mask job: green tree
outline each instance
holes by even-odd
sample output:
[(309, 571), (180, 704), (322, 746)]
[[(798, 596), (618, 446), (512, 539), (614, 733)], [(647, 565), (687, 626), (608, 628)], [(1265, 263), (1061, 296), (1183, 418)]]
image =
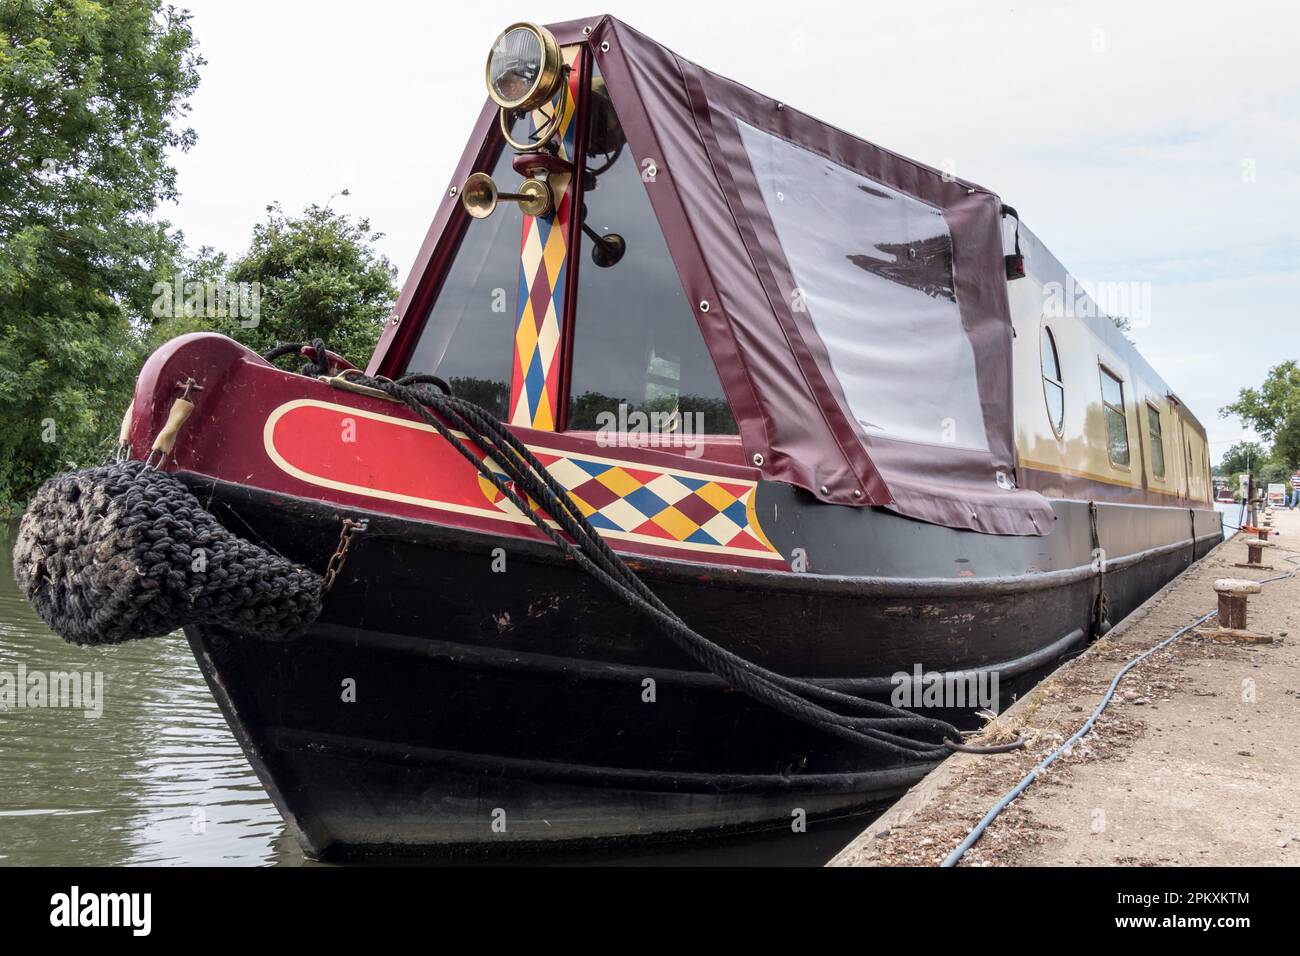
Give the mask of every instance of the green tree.
[(1252, 472), (1258, 475), (1261, 464), (1270, 458), (1271, 453), (1269, 449), (1257, 442), (1237, 442), (1226, 451), (1220, 464), (1216, 470), (1216, 474), (1231, 477), (1248, 472)]
[(1282, 457), (1276, 451), (1261, 463), (1256, 473), (1257, 481), (1261, 486), (1267, 486), (1267, 484), (1277, 482), (1289, 485), (1291, 476), (1295, 468)]
[(1237, 400), (1221, 409), (1219, 414), (1224, 417), (1235, 414), (1273, 444), (1273, 456), (1283, 469), (1293, 469), (1300, 464), (1300, 367), (1295, 360), (1289, 360), (1271, 369), (1260, 389), (1248, 388), (1240, 390)]
[(152, 0), (0, 0), (0, 421), (0, 510), (11, 510), (49, 473), (93, 461), (106, 450), (128, 399), (155, 281), (176, 253), (177, 241), (152, 215), (158, 203), (175, 197), (175, 171), (166, 158), (169, 149), (186, 149), (195, 141), (193, 130), (179, 128), (202, 66), (186, 14)]
[(197, 331), (214, 331), (228, 336), (261, 353), (283, 342), (307, 342), (323, 337), (330, 349), (362, 365), (373, 351), (397, 293), (394, 281), (396, 271), (386, 258), (376, 252), (372, 243), (381, 237), (364, 218), (356, 222), (326, 206), (311, 205), (298, 217), (287, 217), (273, 204), (266, 222), (255, 225), (249, 250), (234, 262), (207, 246), (180, 260), (159, 286), (153, 310), (155, 318), (149, 341), (152, 348), (180, 334)]
[[(208, 290), (225, 286), (229, 262), (225, 254), (208, 246), (201, 246), (194, 254), (182, 249), (161, 269), (152, 289), (154, 296), (149, 312), (150, 327), (145, 338), (145, 354), (149, 353), (170, 339), (190, 332), (217, 331), (232, 335), (240, 327), (238, 318), (231, 322), (225, 310), (220, 308), (208, 309), (209, 300), (221, 303), (215, 296), (208, 297)], [(201, 302), (187, 302), (185, 289), (199, 289)], [(174, 291), (179, 283), (181, 295), (178, 301)]]
[(383, 235), (372, 230), (368, 219), (355, 220), (326, 206), (312, 204), (298, 217), (286, 217), (277, 205), (268, 206), (268, 221), (255, 226), (250, 250), (232, 263), (226, 278), (231, 283), (258, 283), (260, 304), (256, 325), (245, 319), (228, 330), (228, 334), (259, 352), (281, 342), (309, 342), (317, 337), (324, 339), (331, 350), (363, 366), (373, 351), (397, 295), (394, 268), (387, 258), (376, 252), (373, 243)]

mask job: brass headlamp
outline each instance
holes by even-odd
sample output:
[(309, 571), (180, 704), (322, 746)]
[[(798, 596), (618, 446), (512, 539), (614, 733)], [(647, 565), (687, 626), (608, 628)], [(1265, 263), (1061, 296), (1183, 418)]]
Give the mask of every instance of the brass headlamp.
[(512, 147), (519, 151), (535, 150), (547, 142), (558, 132), (563, 112), (563, 101), (555, 105), (548, 120), (525, 142), (514, 140), (510, 129), (512, 116), (543, 107), (564, 92), (566, 72), (560, 47), (554, 36), (542, 26), (521, 21), (508, 27), (498, 37), (491, 48), (485, 70), (489, 95), (500, 109), (499, 120), (503, 134)]
[[(573, 175), (572, 163), (542, 149), (557, 134), (566, 109), (567, 74), (559, 44), (548, 29), (524, 21), (507, 27), (495, 40), (485, 70), (489, 95), (499, 108), (500, 128), (507, 143), (519, 153), (513, 168), (527, 176), (513, 193), (503, 193), (487, 172), (475, 172), (468, 177), (460, 191), (461, 204), (472, 218), (487, 219), (502, 202), (516, 202), (523, 214), (536, 217), (549, 215), (555, 208), (555, 195), (548, 180), (552, 174)], [(623, 139), (602, 81), (593, 80), (593, 148), (607, 156), (606, 169), (622, 151)], [(583, 222), (582, 230), (592, 242), (592, 259), (598, 267), (607, 268), (622, 260), (627, 242), (615, 232), (602, 237)], [(517, 114), (545, 108), (551, 111), (526, 143), (513, 139), (511, 127)]]
[[(499, 108), (499, 120), (504, 139), (518, 152), (546, 157), (539, 149), (558, 133), (565, 106), (562, 96), (566, 93), (566, 71), (560, 47), (554, 36), (545, 27), (521, 21), (508, 27), (494, 41), (487, 60), (485, 75), (489, 95)], [(461, 189), (461, 202), (470, 216), (480, 219), (489, 217), (501, 202), (517, 202), (525, 216), (546, 216), (554, 209), (555, 201), (551, 188), (541, 176), (546, 171), (544, 167), (523, 170), (528, 176), (513, 194), (501, 192), (489, 174), (483, 172), (473, 173)], [(550, 106), (550, 114), (527, 142), (516, 141), (510, 133), (516, 115)]]

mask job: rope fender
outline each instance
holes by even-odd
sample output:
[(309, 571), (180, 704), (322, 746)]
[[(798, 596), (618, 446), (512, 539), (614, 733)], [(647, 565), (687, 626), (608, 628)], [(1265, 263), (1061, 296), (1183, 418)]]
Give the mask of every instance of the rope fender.
[(15, 582), (47, 625), (64, 639), (76, 645), (118, 644), (129, 640), (161, 636), (186, 625), (201, 623), (231, 629), (243, 635), (274, 639), (293, 638), (309, 628), (322, 610), (323, 578), (228, 531), (174, 475), (152, 469), (140, 461), (125, 461), (53, 476), (40, 487), (21, 520), (13, 552)]

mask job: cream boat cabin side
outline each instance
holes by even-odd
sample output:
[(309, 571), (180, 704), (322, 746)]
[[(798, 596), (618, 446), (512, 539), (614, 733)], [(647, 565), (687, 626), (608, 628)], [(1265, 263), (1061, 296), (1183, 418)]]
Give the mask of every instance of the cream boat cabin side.
[[(1010, 308), (1015, 337), (1016, 442), (1021, 482), (1051, 497), (1084, 497), (1170, 506), (1184, 502), (1200, 511), (1210, 506), (1212, 488), (1209, 453), (1204, 427), (1032, 232), (1020, 225), (1018, 242), (1026, 261), (1026, 276), (1009, 283)], [(1121, 398), (1123, 428), (1112, 400), (1108, 414), (1102, 386)], [(1014, 240), (1008, 224), (1008, 249)]]
[[(944, 756), (954, 711), (903, 713), (888, 705), (901, 674), (994, 675), (1006, 685), (1102, 632), (1219, 542), (1200, 425), (1107, 319), (1044, 318), (1044, 286), (1065, 272), (1023, 226), (1024, 277), (1007, 279), (1015, 225), (999, 196), (892, 153), (698, 67), (609, 16), (552, 25), (515, 24), (492, 47), (486, 102), (365, 375), (316, 346), (313, 375), (290, 373), (220, 335), (190, 335), (166, 344), (143, 366), (123, 438), (130, 458), (161, 462), (221, 523), (306, 568), (333, 570), (315, 622), (293, 641), (202, 616), (184, 622), (193, 651), (238, 740), (297, 838), (311, 855), (495, 853), (564, 844), (674, 839), (789, 824), (794, 807), (815, 819), (873, 808), (916, 782)], [(182, 397), (193, 414), (164, 429)]]

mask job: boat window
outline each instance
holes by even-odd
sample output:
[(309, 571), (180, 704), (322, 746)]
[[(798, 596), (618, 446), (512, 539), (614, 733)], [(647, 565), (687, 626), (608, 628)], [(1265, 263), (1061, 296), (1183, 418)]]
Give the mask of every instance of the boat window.
[(1100, 371), (1104, 415), (1107, 434), (1107, 448), (1110, 461), (1115, 465), (1125, 467), (1130, 466), (1130, 453), (1127, 432), (1127, 421), (1124, 409), (1123, 382), (1102, 365)]
[[(469, 220), (404, 373), (435, 373), (448, 381), (456, 395), (474, 401), (504, 420), (508, 416), (514, 337), (520, 279), (520, 246), (522, 231), (522, 215), (516, 203), (503, 203), (485, 220)], [(513, 151), (504, 148), (493, 166), (491, 177), (505, 188), (512, 188), (519, 178), (512, 168)], [(511, 135), (525, 136), (523, 117)]]
[(1157, 407), (1148, 402), (1147, 407), (1148, 428), (1152, 467), (1153, 475), (1164, 480), (1166, 473), (1160, 412)]
[(981, 451), (988, 448), (973, 351), (962, 322), (956, 294), (951, 235), (941, 210), (738, 120), (742, 142), (796, 286), (783, 292), (795, 313), (805, 313), (823, 344), (850, 411), (866, 434), (931, 444), (949, 443)]
[(1046, 325), (1043, 329), (1041, 348), (1041, 361), (1045, 396), (1049, 418), (1053, 429), (1059, 438), (1063, 433), (1063, 417), (1064, 413), (1063, 394), (1063, 384), (1057, 350), (1053, 334)]
[(567, 425), (570, 429), (639, 430), (667, 433), (736, 434), (737, 428), (692, 307), (686, 296), (646, 191), (656, 186), (653, 160), (639, 162), (627, 144), (598, 70), (593, 69), (586, 162), (585, 216), (577, 262), (577, 291)]

